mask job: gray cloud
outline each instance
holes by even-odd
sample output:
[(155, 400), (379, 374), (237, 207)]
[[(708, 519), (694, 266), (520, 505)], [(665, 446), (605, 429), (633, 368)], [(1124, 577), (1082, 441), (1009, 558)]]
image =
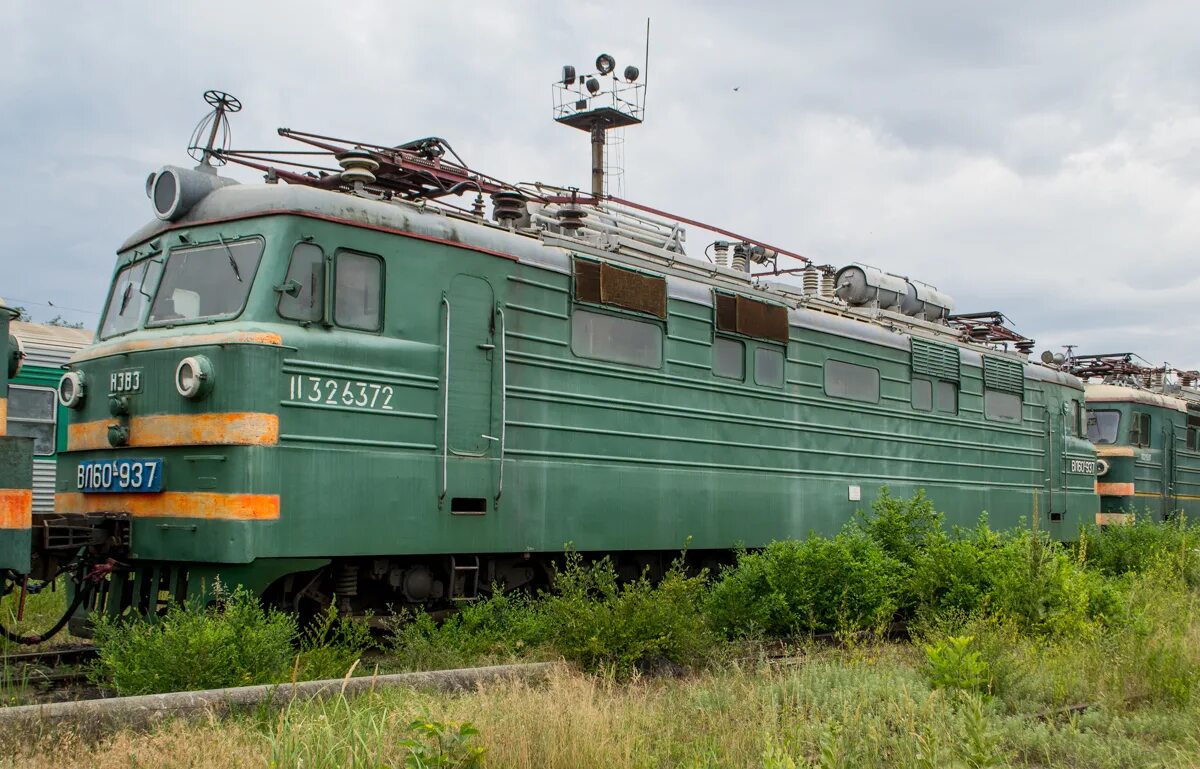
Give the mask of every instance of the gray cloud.
[[(835, 264), (858, 260), (926, 280), (954, 294), (961, 310), (1002, 309), (1045, 348), (1073, 342), (1086, 349), (1128, 349), (1181, 366), (1200, 366), (1193, 298), (1200, 278), (1194, 257), (1200, 242), (1200, 49), (1193, 42), (1200, 11), (1183, 3), (995, 4), (937, 2), (723, 3), (430, 4), (208, 3), (201, 5), (122, 2), (73, 8), (22, 0), (0, 6), (0, 25), (10, 33), (0, 55), (0, 145), (7, 163), (7, 183), (0, 187), (0, 296), (99, 311), (117, 245), (150, 214), (141, 186), (150, 169), (183, 159), (184, 144), (204, 110), (198, 94), (211, 86), (234, 92), (247, 106), (233, 122), (236, 145), (277, 146), (280, 125), (383, 142), (441, 134), (479, 169), (511, 179), (587, 184), (587, 139), (549, 120), (549, 83), (564, 62), (584, 66), (602, 50), (640, 62), (645, 13), (653, 17), (648, 122), (626, 133), (627, 193), (650, 204), (730, 227)], [(94, 325), (96, 315), (63, 313)], [(41, 319), (56, 310), (30, 304)]]

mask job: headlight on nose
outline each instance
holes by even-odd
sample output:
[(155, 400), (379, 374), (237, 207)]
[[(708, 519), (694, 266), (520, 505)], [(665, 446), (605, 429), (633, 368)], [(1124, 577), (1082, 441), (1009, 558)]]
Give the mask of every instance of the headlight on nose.
[(1096, 468), (1096, 474), (1098, 477), (1103, 476), (1110, 470), (1110, 466), (1107, 460), (1101, 458), (1097, 459)]
[(63, 406), (70, 408), (78, 408), (83, 401), (85, 393), (84, 378), (82, 373), (75, 371), (69, 371), (62, 376), (57, 389), (58, 399)]
[(175, 372), (175, 385), (178, 392), (184, 397), (191, 399), (197, 399), (203, 397), (211, 390), (213, 381), (213, 369), (210, 360), (203, 355), (185, 357), (180, 361)]

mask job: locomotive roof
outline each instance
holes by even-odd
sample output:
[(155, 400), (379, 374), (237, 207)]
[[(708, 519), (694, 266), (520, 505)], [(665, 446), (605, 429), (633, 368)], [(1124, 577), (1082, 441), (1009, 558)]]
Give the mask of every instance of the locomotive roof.
[(1112, 403), (1125, 402), (1156, 406), (1164, 408), (1186, 412), (1188, 408), (1187, 401), (1166, 395), (1135, 387), (1109, 384), (1087, 384), (1085, 388), (1086, 402), (1091, 403)]
[(66, 363), (74, 352), (90, 344), (93, 340), (94, 334), (89, 330), (44, 324), (38, 324), (15, 321), (10, 324), (10, 332), (20, 340), (26, 364), (53, 367), (59, 367)]
[(473, 217), (406, 200), (387, 201), (293, 184), (231, 184), (212, 191), (176, 221), (151, 220), (127, 239), (119, 249), (122, 253), (170, 230), (218, 221), (275, 215), (300, 215), (429, 238), (525, 262), (570, 275), (572, 253), (588, 253), (619, 263), (649, 268), (666, 274), (670, 297), (712, 306), (712, 287), (760, 296), (789, 306), (789, 323), (895, 348), (909, 349), (909, 336), (932, 338), (959, 347), (963, 362), (980, 367), (983, 353), (1001, 355), (1024, 364), (1026, 378), (1055, 383), (1083, 391), (1082, 383), (1071, 375), (1028, 360), (1025, 355), (993, 349), (961, 339), (957, 331), (883, 310), (848, 307), (827, 299), (799, 296), (799, 287), (767, 281), (752, 283), (747, 275), (678, 254), (663, 257), (612, 252), (560, 234), (548, 239), (538, 230), (511, 229)]

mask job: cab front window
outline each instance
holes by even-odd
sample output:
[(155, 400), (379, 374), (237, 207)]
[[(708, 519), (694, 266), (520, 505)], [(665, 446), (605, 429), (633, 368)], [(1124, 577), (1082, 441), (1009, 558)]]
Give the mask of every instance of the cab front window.
[(1088, 409), (1087, 414), (1087, 439), (1094, 444), (1112, 444), (1117, 442), (1120, 428), (1120, 412), (1115, 410), (1096, 410)]
[(261, 237), (234, 241), (221, 241), (204, 245), (173, 249), (167, 258), (147, 322), (147, 326), (233, 318), (240, 314), (245, 305), (264, 247)]
[(118, 272), (113, 289), (106, 307), (100, 331), (100, 338), (105, 339), (134, 330), (140, 325), (157, 276), (161, 271), (161, 264), (158, 260), (148, 259), (127, 266)]

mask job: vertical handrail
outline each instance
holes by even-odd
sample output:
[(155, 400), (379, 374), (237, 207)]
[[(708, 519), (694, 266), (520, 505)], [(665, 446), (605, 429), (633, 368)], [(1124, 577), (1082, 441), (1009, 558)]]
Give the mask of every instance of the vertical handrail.
[(498, 306), (497, 311), (500, 321), (499, 339), (500, 347), (500, 391), (501, 395), (500, 414), (499, 449), (499, 468), (497, 492), (493, 501), (498, 502), (503, 492), (506, 430), (506, 398), (507, 376), (506, 343), (506, 323), (503, 309)]
[(450, 318), (451, 308), (448, 298), (443, 294), (442, 301), (446, 308), (445, 321), (445, 336), (443, 412), (442, 416), (443, 426), (442, 457), (442, 481), (439, 501), (445, 498), (447, 491), (448, 447), (448, 428), (450, 369), (450, 348), (451, 344), (450, 331)]

